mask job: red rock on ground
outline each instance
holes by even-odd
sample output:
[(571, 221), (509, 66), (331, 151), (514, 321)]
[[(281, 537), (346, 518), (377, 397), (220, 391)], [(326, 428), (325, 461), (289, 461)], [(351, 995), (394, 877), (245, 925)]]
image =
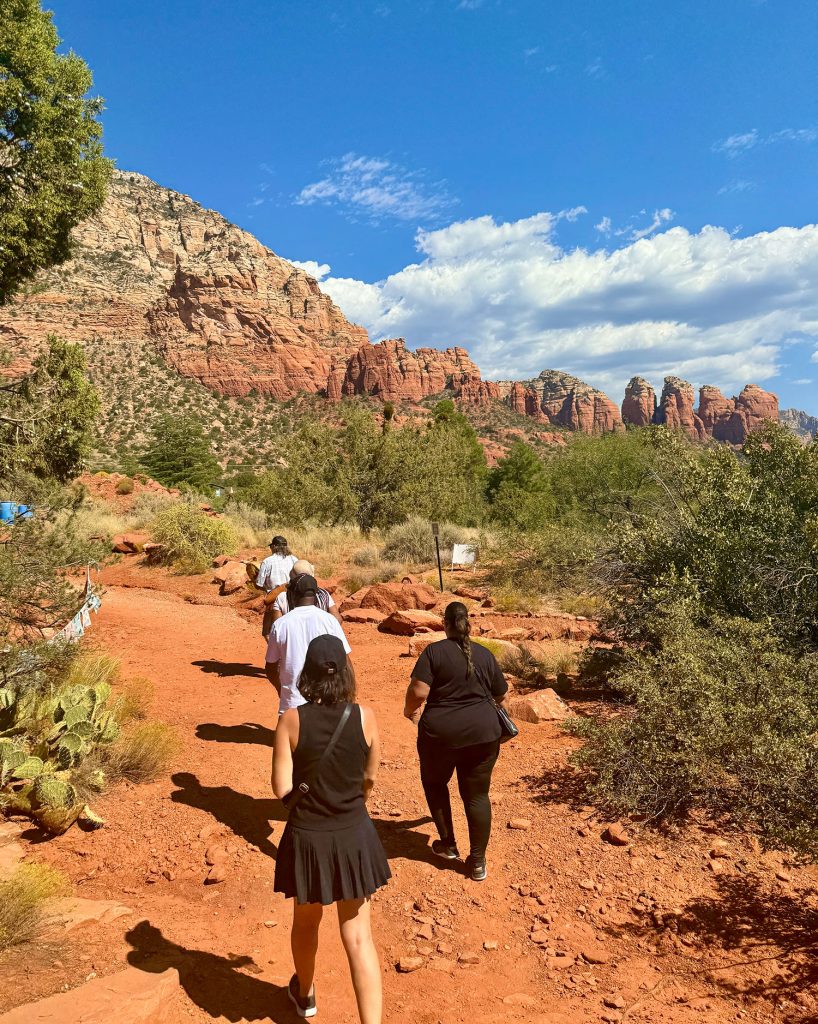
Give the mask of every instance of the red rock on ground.
[(414, 610), (409, 609), (395, 611), (382, 621), (377, 629), (382, 632), (405, 636), (411, 636), (420, 631), (429, 631), (442, 632), (444, 628), (442, 618), (438, 613), (425, 610)]
[(132, 533), (126, 534), (115, 536), (112, 541), (112, 551), (115, 553), (132, 554), (141, 553), (144, 547), (146, 536)]
[(385, 613), (375, 608), (350, 608), (342, 612), (342, 616), (345, 622), (378, 624), (383, 621), (386, 617)]
[(508, 703), (508, 710), (512, 717), (519, 720), (535, 724), (553, 721), (562, 721), (574, 714), (565, 702), (557, 695), (553, 689), (548, 688), (528, 695), (515, 698)]
[(151, 973), (131, 967), (119, 973), (96, 979), (72, 990), (20, 1007), (0, 1016), (0, 1024), (97, 1024), (167, 1024), (172, 1018), (179, 988), (179, 975), (176, 969), (169, 969), (159, 973)]
[(454, 592), (455, 596), (461, 597), (468, 600), (481, 601), (485, 601), (488, 596), (488, 592), (481, 588), (465, 586), (459, 586)]
[(360, 608), (375, 608), (387, 615), (398, 610), (411, 610), (415, 609), (428, 610), (433, 608), (437, 603), (438, 595), (429, 585), (421, 583), (413, 584), (381, 583), (370, 586), (360, 602)]

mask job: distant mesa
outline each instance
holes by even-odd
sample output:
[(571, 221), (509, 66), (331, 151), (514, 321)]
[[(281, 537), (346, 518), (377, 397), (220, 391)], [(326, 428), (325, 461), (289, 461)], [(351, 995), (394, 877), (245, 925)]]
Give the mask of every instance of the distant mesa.
[[(622, 429), (627, 425), (666, 424), (698, 440), (715, 439), (737, 445), (765, 419), (778, 419), (777, 397), (752, 384), (730, 400), (714, 387), (702, 387), (696, 409), (692, 386), (679, 378), (667, 377), (659, 400), (647, 380), (635, 376), (627, 387), (621, 410), (603, 393), (569, 374), (548, 368), (529, 381), (485, 381), (464, 347), (409, 349), (401, 338), (371, 343), (365, 328), (350, 323), (309, 274), (273, 253), (252, 236), (185, 195), (163, 188), (140, 174), (117, 171), (102, 211), (75, 230), (76, 250), (73, 260), (40, 276), (24, 294), (0, 310), (0, 341), (14, 353), (12, 372), (22, 373), (50, 332), (79, 342), (96, 336), (123, 343), (149, 342), (180, 375), (196, 379), (216, 393), (236, 397), (257, 394), (285, 400), (302, 393), (324, 394), (331, 400), (370, 395), (386, 401), (413, 402), (448, 392), (465, 404), (503, 403), (521, 415), (550, 426), (594, 435)], [(789, 410), (787, 422), (804, 435), (816, 428), (805, 415)]]
[(653, 387), (643, 378), (634, 376), (627, 386), (622, 406), (622, 420), (627, 425), (644, 426), (650, 423), (664, 424), (673, 429), (681, 430), (694, 440), (705, 441), (712, 439), (736, 445), (742, 444), (748, 435), (767, 421), (779, 419), (777, 396), (753, 384), (747, 385), (737, 397), (727, 398), (717, 387), (706, 385), (700, 388), (698, 409), (694, 407), (695, 399), (694, 389), (689, 383), (675, 376), (667, 376), (665, 380), (661, 396), (657, 403)]

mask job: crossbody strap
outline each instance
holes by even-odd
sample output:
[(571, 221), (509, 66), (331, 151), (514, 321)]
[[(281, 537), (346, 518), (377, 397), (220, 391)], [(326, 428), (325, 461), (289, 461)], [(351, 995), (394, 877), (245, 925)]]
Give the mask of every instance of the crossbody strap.
[(329, 756), (335, 747), (350, 717), (352, 709), (352, 704), (347, 704), (343, 711), (332, 735), (318, 761), (307, 779), (301, 782), (296, 789), (288, 802), (288, 806), (290, 810), (296, 805), (301, 798), (309, 792), (319, 779), (321, 770), (325, 765)]

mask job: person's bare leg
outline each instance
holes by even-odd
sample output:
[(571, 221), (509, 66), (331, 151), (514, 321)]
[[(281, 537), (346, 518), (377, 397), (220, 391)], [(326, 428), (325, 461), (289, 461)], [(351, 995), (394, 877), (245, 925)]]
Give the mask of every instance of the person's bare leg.
[(371, 931), (370, 900), (338, 901), (339, 922), (342, 941), (348, 958), (361, 1024), (382, 1024), (382, 985), (381, 968)]
[(299, 983), (300, 994), (304, 999), (310, 994), (314, 981), (316, 956), (318, 947), (319, 930), (324, 908), (319, 904), (299, 904), (294, 901), (293, 920), (291, 939), (291, 946), (294, 964)]

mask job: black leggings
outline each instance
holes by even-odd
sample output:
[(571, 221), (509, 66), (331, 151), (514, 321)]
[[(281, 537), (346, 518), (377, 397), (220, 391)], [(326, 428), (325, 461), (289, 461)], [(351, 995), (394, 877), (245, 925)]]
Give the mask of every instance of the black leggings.
[(454, 844), (454, 835), (451, 806), (448, 784), (456, 770), (459, 791), (467, 817), (471, 856), (480, 859), (485, 857), (491, 829), (491, 808), (489, 794), (492, 772), (499, 753), (499, 740), (460, 748), (452, 748), (422, 735), (418, 739), (421, 779), (429, 809), (442, 840)]

